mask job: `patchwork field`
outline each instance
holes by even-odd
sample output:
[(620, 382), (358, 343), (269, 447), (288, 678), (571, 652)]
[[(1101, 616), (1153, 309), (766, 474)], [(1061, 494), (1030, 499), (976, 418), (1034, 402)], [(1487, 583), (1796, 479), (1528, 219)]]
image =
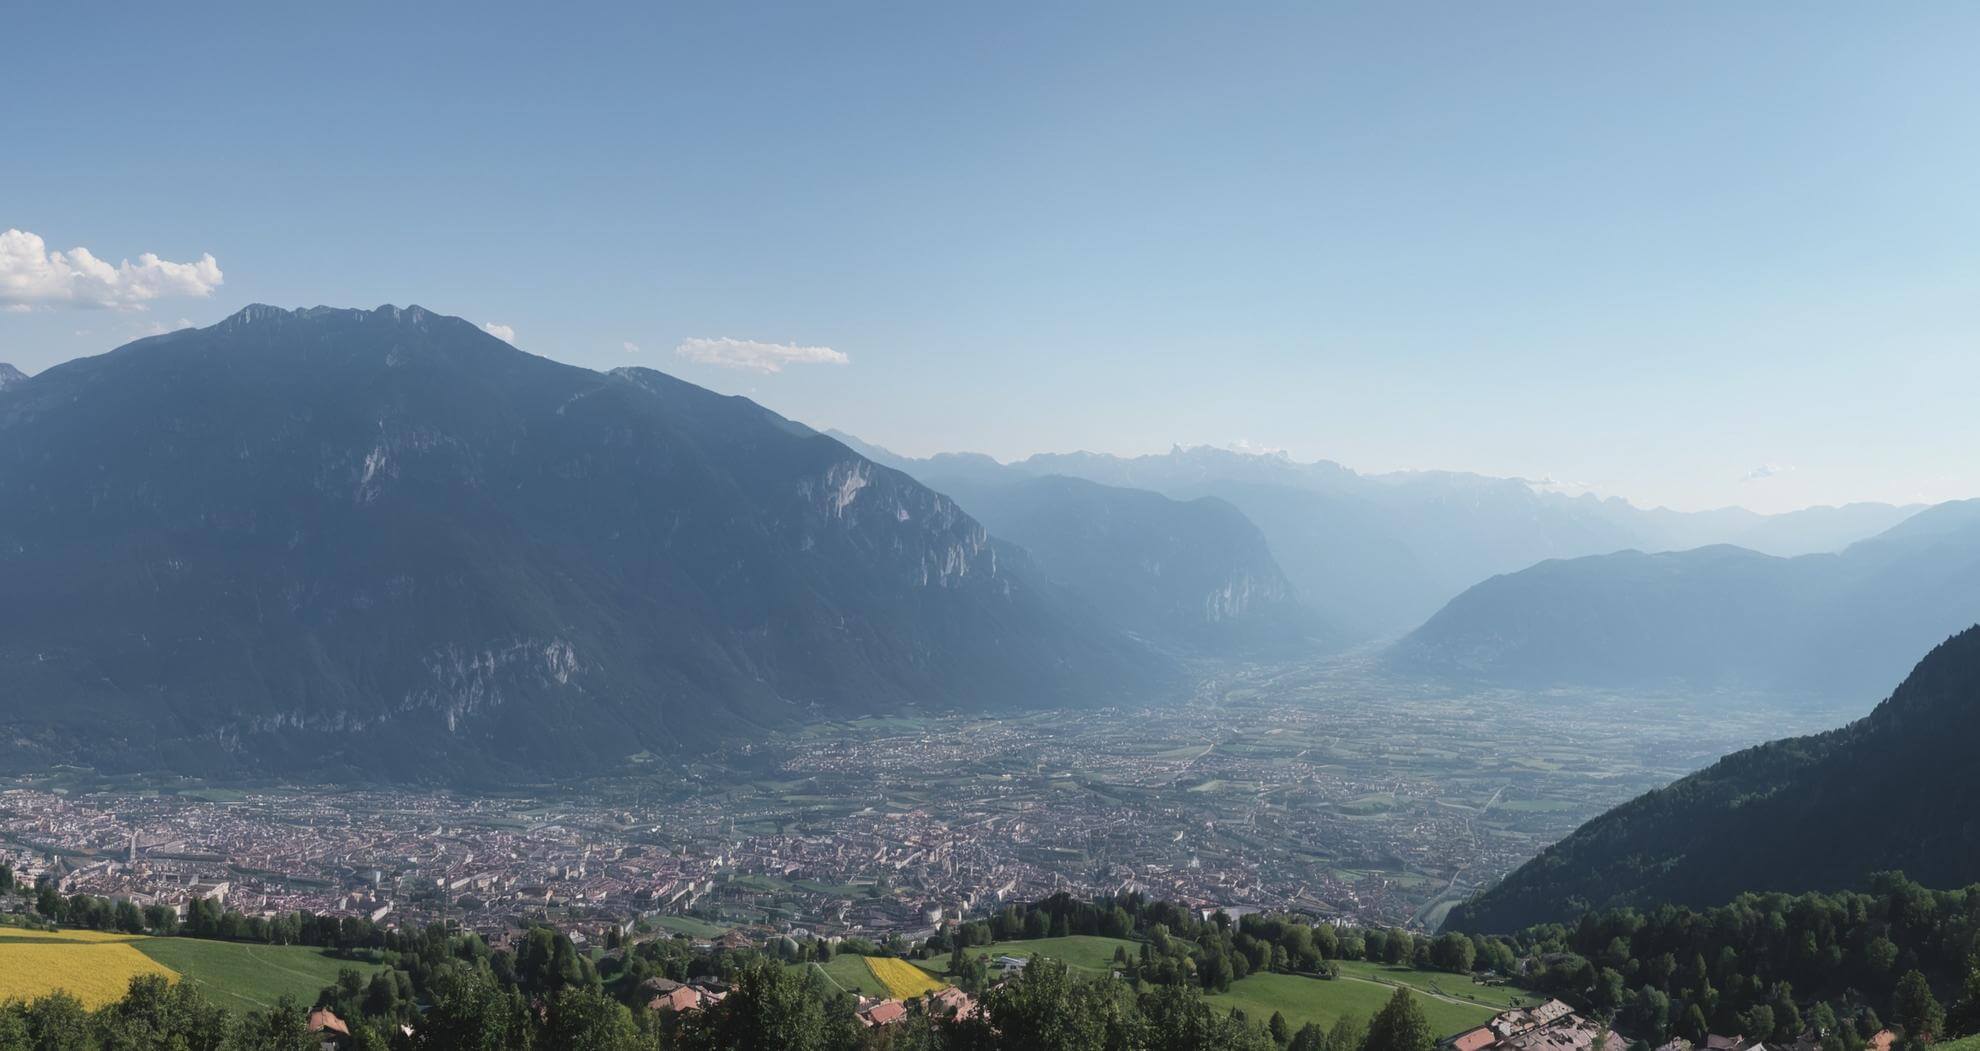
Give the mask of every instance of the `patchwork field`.
[(879, 998), (908, 999), (941, 989), (949, 985), (913, 962), (889, 957), (864, 957), (843, 953), (824, 963), (790, 964), (791, 969), (802, 969), (822, 976), (828, 989)]
[(824, 963), (789, 964), (790, 968), (803, 970), (822, 977), (827, 989), (855, 993), (863, 996), (886, 998), (893, 994), (867, 964), (864, 957), (843, 953)]
[(0, 1001), (28, 1000), (63, 989), (93, 1008), (122, 997), (132, 976), (151, 973), (197, 984), (213, 1002), (237, 1010), (270, 1006), (284, 994), (308, 1004), (348, 966), (368, 974), (380, 965), (333, 958), (320, 949), (297, 946), (272, 946), (181, 938), (157, 938), (89, 931), (39, 931), (0, 927)]
[(869, 957), (864, 961), (877, 980), (885, 986), (893, 998), (905, 1000), (921, 996), (946, 987), (948, 983), (935, 978), (927, 971), (904, 960), (896, 958)]
[(0, 931), (0, 1001), (30, 1000), (59, 990), (68, 992), (92, 1009), (122, 997), (133, 976), (155, 973), (173, 978), (176, 973), (137, 950), (129, 936), (105, 935), (98, 932), (41, 932), (12, 929)]

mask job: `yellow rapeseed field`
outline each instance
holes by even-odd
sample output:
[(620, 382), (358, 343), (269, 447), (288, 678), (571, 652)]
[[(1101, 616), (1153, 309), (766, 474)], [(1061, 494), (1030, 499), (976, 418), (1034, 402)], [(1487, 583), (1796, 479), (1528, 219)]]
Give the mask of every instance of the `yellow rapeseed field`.
[(948, 983), (944, 982), (918, 967), (897, 958), (867, 957), (865, 962), (878, 981), (885, 986), (895, 998), (905, 1000), (914, 998), (946, 987)]
[(41, 941), (96, 943), (134, 941), (146, 936), (122, 933), (87, 930), (45, 930), (0, 926), (0, 943), (25, 939)]
[(134, 939), (129, 936), (104, 935), (98, 932), (36, 932), (0, 928), (0, 1001), (31, 1000), (58, 990), (66, 991), (92, 1009), (123, 997), (131, 977), (151, 973), (175, 979), (177, 973), (150, 959), (128, 943)]

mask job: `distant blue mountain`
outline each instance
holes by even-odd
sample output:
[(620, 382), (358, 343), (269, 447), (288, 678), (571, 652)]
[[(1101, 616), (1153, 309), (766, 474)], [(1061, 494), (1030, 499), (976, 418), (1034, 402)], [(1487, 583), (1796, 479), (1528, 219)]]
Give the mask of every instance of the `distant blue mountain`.
[(1980, 500), (1939, 504), (1839, 553), (1780, 558), (1726, 545), (1657, 555), (1633, 551), (1546, 563), (1484, 581), (1456, 598), (1394, 647), (1391, 659), (1408, 668), (1521, 685), (1739, 687), (1844, 697), (1871, 696), (1903, 674), (1917, 652), (1980, 619)]
[(1698, 513), (1638, 508), (1622, 499), (1567, 495), (1524, 480), (1434, 470), (1365, 475), (1328, 461), (1305, 463), (1287, 457), (1206, 447), (1177, 448), (1165, 454), (1131, 457), (1089, 453), (1043, 454), (1007, 465), (977, 454), (947, 454), (915, 461), (874, 450), (877, 457), (939, 488), (994, 485), (1017, 478), (1058, 476), (1159, 493), (1182, 502), (1208, 497), (1230, 504), (1257, 527), (1300, 601), (1346, 642), (1400, 637), (1467, 588), (1495, 575), (1521, 570), (1540, 561), (1629, 550), (1669, 551), (1727, 542), (1782, 556), (1834, 551), (1902, 522), (1919, 508), (1866, 503), (1766, 516), (1735, 507)]

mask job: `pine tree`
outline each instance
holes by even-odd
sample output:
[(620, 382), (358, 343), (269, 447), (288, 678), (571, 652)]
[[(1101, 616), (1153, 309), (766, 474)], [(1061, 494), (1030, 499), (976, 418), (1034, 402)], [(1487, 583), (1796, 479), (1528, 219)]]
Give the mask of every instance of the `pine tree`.
[(1398, 987), (1383, 1009), (1375, 1015), (1370, 1024), (1365, 1044), (1366, 1051), (1431, 1051), (1435, 1042), (1435, 1037), (1414, 995), (1406, 988)]

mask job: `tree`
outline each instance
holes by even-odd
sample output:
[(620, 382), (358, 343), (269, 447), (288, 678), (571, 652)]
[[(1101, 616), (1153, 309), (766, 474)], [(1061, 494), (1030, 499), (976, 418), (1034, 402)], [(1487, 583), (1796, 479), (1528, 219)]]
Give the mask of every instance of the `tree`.
[(455, 969), (440, 982), (431, 1008), (417, 1025), (415, 1045), (420, 1051), (526, 1051), (531, 1045), (527, 1007), (514, 989), (506, 989), (493, 973), (483, 967)]
[(1703, 1042), (1709, 1033), (1709, 1026), (1700, 1005), (1694, 1002), (1687, 1008), (1684, 1019), (1679, 1028), (1678, 1033), (1695, 1044)]
[(677, 1046), (684, 1051), (825, 1051), (848, 1046), (855, 1037), (851, 1017), (827, 1018), (822, 1001), (800, 975), (769, 961), (747, 962), (732, 978), (731, 991), (719, 1004), (690, 1014), (682, 1023)]
[(1362, 1051), (1367, 1039), (1368, 1027), (1358, 1017), (1350, 1015), (1342, 1015), (1328, 1031), (1326, 1041), (1327, 1051)]
[(89, 1018), (80, 1001), (62, 991), (35, 1000), (25, 1011), (25, 1026), (31, 1042), (28, 1046), (37, 1051), (85, 1051), (89, 1046)]
[(54, 920), (60, 918), (63, 912), (64, 901), (55, 884), (45, 877), (37, 884), (36, 899), (36, 911), (46, 919)]
[(122, 999), (101, 1009), (94, 1018), (103, 1051), (146, 1051), (153, 1048), (184, 1048), (188, 1051), (212, 1051), (224, 1045), (232, 1025), (226, 1010), (206, 1002), (192, 983), (172, 983), (160, 975), (133, 976)]
[(1660, 989), (1650, 985), (1645, 985), (1631, 995), (1626, 1015), (1633, 1030), (1653, 1039), (1659, 1045), (1669, 1037), (1671, 998)]
[(539, 1046), (576, 1051), (636, 1051), (653, 1045), (644, 1039), (631, 1014), (624, 1006), (597, 992), (567, 987), (551, 999)]
[(1282, 1012), (1275, 1010), (1268, 1021), (1267, 1030), (1277, 1044), (1284, 1048), (1289, 1044), (1293, 1034), (1289, 1024)]
[(1941, 1006), (1934, 996), (1924, 975), (1916, 970), (1910, 970), (1899, 981), (1892, 997), (1892, 1011), (1895, 1021), (1902, 1026), (1907, 1037), (1929, 1042), (1943, 1032), (1945, 1019)]
[[(1063, 962), (1035, 956), (1017, 978), (985, 995), (982, 1014), (961, 1026), (967, 1046), (1020, 1047), (1037, 1051), (1091, 1051), (1128, 1044), (1124, 1037), (1132, 1026), (1117, 982), (1106, 980), (1087, 981), (1076, 979)], [(1179, 996), (1187, 991), (1178, 987), (1166, 987), (1155, 992)], [(1179, 1018), (1188, 1013), (1185, 1003), (1175, 1006)]]
[[(1968, 956), (1965, 976), (1962, 985), (1961, 994), (1948, 1014), (1945, 1035), (1954, 1037), (1970, 1035), (1980, 1031), (1980, 953)], [(1830, 1019), (1833, 1028), (1833, 1013)]]
[(1764, 1004), (1752, 1006), (1741, 1018), (1741, 1024), (1744, 1031), (1752, 1040), (1770, 1040), (1775, 1027), (1774, 1013), (1771, 1006)]
[(1366, 1051), (1431, 1051), (1435, 1043), (1435, 1037), (1414, 995), (1406, 988), (1398, 987), (1385, 1005), (1370, 1022), (1364, 1046)]
[(1467, 973), (1471, 971), (1476, 957), (1476, 948), (1469, 937), (1453, 932), (1440, 935), (1431, 943), (1430, 958), (1432, 965), (1438, 969), (1454, 973)]
[(311, 1038), (307, 1030), (306, 1016), (300, 1005), (291, 997), (284, 995), (266, 1011), (251, 1012), (242, 1017), (236, 1036), (236, 1046), (261, 1051), (318, 1051), (321, 1042)]

